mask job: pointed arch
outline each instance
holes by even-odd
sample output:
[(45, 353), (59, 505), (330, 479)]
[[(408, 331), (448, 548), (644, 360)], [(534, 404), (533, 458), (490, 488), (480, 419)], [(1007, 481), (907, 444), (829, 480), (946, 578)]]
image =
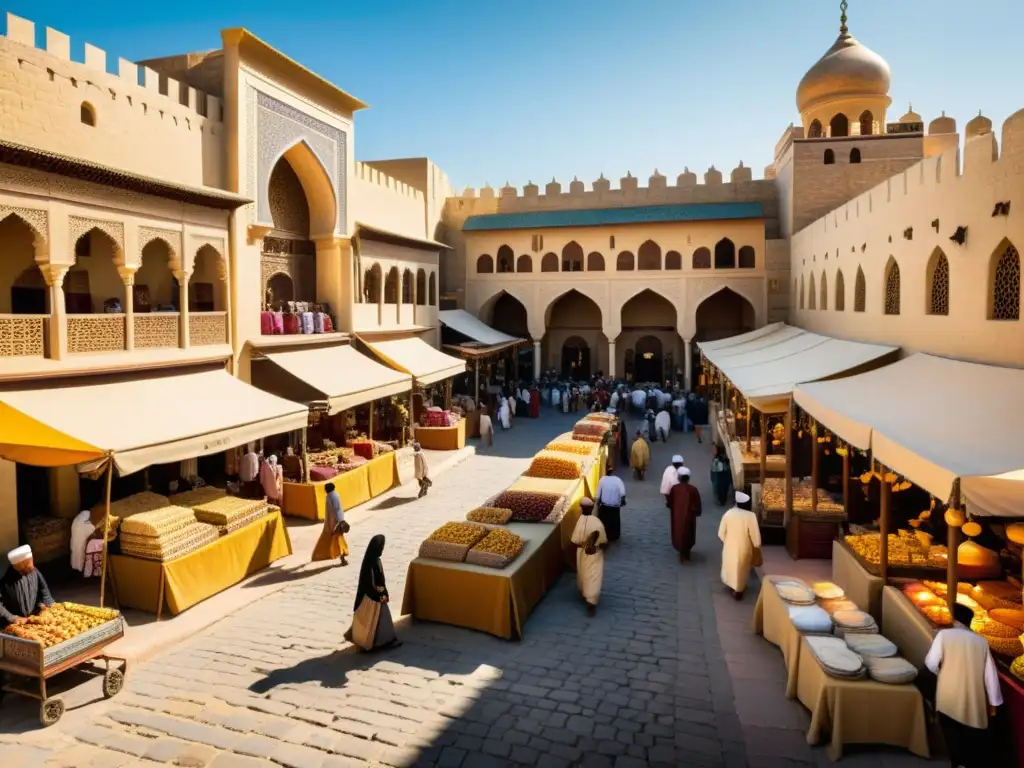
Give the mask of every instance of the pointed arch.
[(926, 314), (944, 316), (949, 315), (949, 299), (950, 279), (948, 259), (940, 247), (936, 247), (930, 257), (926, 267)]
[(541, 264), (541, 273), (554, 272), (559, 272), (559, 263), (558, 256), (552, 252), (548, 252), (542, 257)]
[(1009, 240), (1004, 239), (991, 255), (989, 268), (988, 315), (990, 320), (1020, 320), (1021, 268), (1019, 252)]
[(595, 329), (600, 330), (603, 326), (603, 313), (600, 307), (594, 299), (572, 287), (555, 297), (545, 307), (543, 315), (545, 328), (562, 327)]
[(873, 135), (873, 125), (874, 121), (872, 112), (870, 110), (866, 110), (860, 114), (859, 121), (860, 135)]
[(815, 119), (811, 123), (808, 129), (808, 138), (822, 138), (822, 125), (819, 120)]
[(662, 252), (660, 246), (652, 240), (649, 239), (640, 245), (637, 254), (637, 266), (639, 270), (644, 270), (649, 271), (662, 269)]
[(831, 165), (835, 164), (835, 154), (833, 149), (829, 148), (824, 151), (823, 162), (826, 165)]
[(682, 270), (682, 255), (677, 251), (671, 250), (666, 252), (665, 257), (665, 270)]
[(841, 269), (837, 269), (836, 278), (834, 307), (836, 311), (840, 312), (845, 311), (845, 288), (844, 277)]
[(738, 256), (738, 266), (742, 269), (752, 269), (756, 267), (756, 257), (755, 250), (752, 246), (744, 245), (739, 249)]
[(834, 138), (837, 137), (845, 137), (849, 136), (849, 120), (846, 115), (842, 113), (837, 113), (830, 121), (830, 136)]
[(855, 312), (865, 312), (866, 304), (866, 280), (862, 268), (858, 266), (855, 282), (854, 309)]
[(705, 247), (701, 247), (696, 249), (692, 257), (692, 269), (711, 269), (711, 253), (709, 249)]
[(497, 251), (496, 258), (496, 273), (510, 273), (514, 272), (515, 257), (512, 248), (507, 245), (501, 245)]
[(885, 268), (884, 275), (884, 315), (900, 315), (901, 293), (901, 284), (899, 267), (897, 262), (894, 257), (890, 255)]
[(816, 302), (817, 298), (815, 284), (815, 277), (813, 272), (809, 275), (808, 294), (808, 310), (817, 310), (817, 304)]
[(494, 261), (492, 256), (488, 254), (483, 254), (477, 258), (476, 267), (476, 272), (479, 274), (489, 274), (494, 272)]
[(828, 298), (827, 277), (827, 273), (823, 270), (821, 277), (820, 290), (819, 309), (825, 312), (828, 308)]
[(436, 277), (436, 273), (432, 271), (429, 276), (428, 289), (428, 306), (437, 306), (437, 296)]
[(379, 304), (382, 300), (382, 271), (379, 264), (375, 263), (365, 271), (363, 279), (363, 302), (369, 304)]
[(420, 306), (425, 306), (427, 302), (427, 281), (426, 272), (423, 268), (417, 269), (416, 284), (416, 304)]
[(150, 240), (145, 247), (141, 249), (141, 263), (135, 274), (133, 286), (133, 311), (139, 313), (151, 312), (160, 306), (174, 306), (177, 311), (181, 311), (180, 303), (181, 295), (180, 288), (174, 273), (174, 251), (165, 239), (157, 237)]
[(623, 251), (618, 254), (616, 261), (616, 271), (634, 271), (634, 256), (632, 252), (628, 251)]
[(730, 269), (736, 267), (736, 247), (732, 240), (726, 237), (717, 242), (714, 249), (714, 265), (715, 269)]
[(850, 150), (849, 159), (849, 164), (861, 164), (861, 152), (859, 148), (854, 148)]
[(384, 304), (397, 304), (399, 293), (399, 272), (397, 267), (391, 267), (387, 274), (384, 284), (384, 296), (383, 300)]
[(516, 273), (532, 273), (532, 257), (527, 254), (523, 254), (518, 257), (516, 264)]
[(601, 272), (605, 271), (605, 260), (601, 252), (590, 252), (587, 257), (586, 270), (589, 272)]
[[(304, 139), (300, 139), (279, 155), (269, 167), (273, 168), (283, 159), (289, 164), (301, 183), (309, 209), (309, 237), (314, 238), (332, 234), (337, 230), (338, 216), (338, 206), (332, 183), (328, 172), (315, 151)], [(265, 192), (269, 196), (269, 180), (271, 173), (268, 177), (268, 188)]]
[(571, 241), (563, 247), (561, 254), (562, 260), (562, 271), (569, 272), (579, 272), (583, 271), (584, 257), (584, 252), (582, 247), (575, 241)]
[(694, 337), (698, 340), (714, 340), (749, 331), (755, 327), (757, 314), (750, 298), (726, 286), (722, 286), (699, 299), (695, 304), (693, 327)]
[(482, 304), (477, 315), (483, 322), (496, 330), (517, 337), (528, 338), (530, 335), (528, 313), (526, 304), (519, 295), (514, 292), (502, 289), (497, 291)]
[(414, 293), (413, 274), (411, 269), (406, 268), (402, 274), (402, 280), (401, 291), (402, 299), (401, 303), (408, 305), (414, 303)]

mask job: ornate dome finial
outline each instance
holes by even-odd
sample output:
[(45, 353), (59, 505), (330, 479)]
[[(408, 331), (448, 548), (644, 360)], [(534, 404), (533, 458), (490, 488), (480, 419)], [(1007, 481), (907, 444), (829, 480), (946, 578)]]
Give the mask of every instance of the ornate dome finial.
[(841, 16), (841, 22), (840, 33), (843, 35), (848, 34), (847, 17), (846, 12), (848, 8), (847, 0), (842, 0), (840, 4)]

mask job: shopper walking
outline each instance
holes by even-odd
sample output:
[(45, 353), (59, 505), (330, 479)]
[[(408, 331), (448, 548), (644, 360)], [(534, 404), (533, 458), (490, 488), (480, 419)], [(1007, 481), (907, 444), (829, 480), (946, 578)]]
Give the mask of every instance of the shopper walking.
[(381, 559), (385, 544), (385, 535), (378, 534), (373, 537), (368, 544), (361, 566), (356, 594), (353, 608), (354, 612), (352, 626), (345, 635), (345, 639), (365, 651), (387, 648), (392, 648), (402, 645), (396, 635), (389, 607), (389, 596)]
[(722, 516), (718, 535), (723, 544), (721, 579), (732, 592), (735, 600), (742, 600), (747, 584), (751, 568), (760, 565), (760, 555), (761, 539), (757, 518), (750, 509), (750, 496), (738, 490), (735, 494), (735, 505)]
[(636, 437), (632, 445), (630, 455), (630, 466), (633, 470), (635, 478), (642, 481), (647, 467), (650, 461), (650, 450), (641, 430), (637, 430)]
[(671, 537), (673, 546), (679, 553), (680, 561), (684, 562), (690, 560), (690, 554), (696, 540), (697, 517), (702, 514), (702, 505), (700, 493), (690, 482), (690, 470), (684, 466), (677, 469), (678, 483), (670, 489), (668, 505), (671, 517)]
[(485, 406), (480, 406), (479, 427), (481, 441), (485, 443), (488, 448), (492, 447), (494, 430), (492, 421)]
[(608, 544), (608, 537), (604, 526), (600, 519), (593, 514), (594, 502), (585, 496), (581, 501), (581, 515), (574, 529), (571, 539), (572, 543), (577, 546), (576, 562), (577, 566), (577, 585), (581, 595), (588, 608), (588, 615), (595, 616), (602, 587), (604, 566), (604, 552)]
[(350, 531), (350, 526), (346, 521), (339, 493), (333, 483), (328, 482), (324, 487), (326, 493), (324, 525), (310, 560), (315, 563), (339, 558), (341, 566), (348, 566), (347, 557), (349, 553), (349, 549), (345, 535)]
[(425, 496), (432, 485), (432, 481), (430, 480), (426, 458), (419, 443), (413, 443), (415, 476), (419, 484), (419, 492), (417, 498), (421, 498)]
[(708, 425), (709, 417), (709, 409), (708, 404), (702, 395), (691, 393), (687, 401), (685, 408), (687, 417), (694, 426), (695, 431), (698, 443), (702, 443), (703, 433), (704, 428)]
[(623, 481), (614, 474), (606, 474), (599, 482), (595, 493), (598, 506), (598, 518), (603, 523), (609, 542), (615, 542), (621, 538), (621, 507), (626, 505), (626, 490)]

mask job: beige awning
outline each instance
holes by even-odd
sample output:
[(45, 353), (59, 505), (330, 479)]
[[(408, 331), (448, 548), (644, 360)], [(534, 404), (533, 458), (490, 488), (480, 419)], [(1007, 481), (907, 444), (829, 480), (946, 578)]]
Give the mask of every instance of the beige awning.
[(383, 341), (363, 341), (371, 350), (394, 369), (413, 375), (418, 385), (429, 385), (465, 372), (466, 366), (465, 361), (441, 352), (417, 337)]
[(944, 502), (948, 501), (955, 481), (959, 480), (971, 514), (1024, 518), (1024, 409), (1018, 407), (1024, 397), (1024, 370), (978, 364), (918, 354), (890, 365), (861, 375), (833, 381), (802, 384), (794, 392), (795, 402), (841, 437), (863, 449), (871, 448), (873, 457)]
[(263, 353), (269, 364), (255, 361), (253, 368), (253, 383), (263, 389), (286, 398), (306, 402), (322, 400), (329, 402), (331, 412), (339, 412), (377, 399), (411, 391), (412, 377), (381, 364), (348, 345), (326, 347)]
[(713, 351), (755, 340), (769, 334), (773, 333), (786, 324), (780, 322), (767, 325), (749, 332), (732, 336), (714, 341), (706, 341), (698, 342), (699, 349), (706, 354)]
[(710, 350), (704, 351), (705, 358), (717, 367), (723, 367), (729, 362), (750, 354), (765, 352), (767, 360), (772, 357), (774, 348), (795, 338), (808, 335), (805, 330), (780, 323), (772, 326), (773, 330), (769, 333), (763, 334), (754, 338)]
[(514, 337), (494, 329), (487, 325), (470, 313), (464, 310), (458, 309), (454, 310), (443, 310), (438, 313), (438, 318), (442, 324), (472, 340), (488, 347), (502, 347), (521, 342), (525, 343), (526, 339)]
[(0, 454), (9, 459), (48, 467), (71, 463), (60, 456), (74, 456), (63, 447), (70, 444), (82, 460), (89, 458), (81, 446), (91, 446), (112, 457), (120, 474), (126, 475), (154, 464), (169, 463), (216, 453), (270, 435), (303, 428), (307, 422), (307, 407), (258, 390), (220, 369), (187, 372), (163, 371), (140, 375), (53, 382), (31, 388), (0, 389)]

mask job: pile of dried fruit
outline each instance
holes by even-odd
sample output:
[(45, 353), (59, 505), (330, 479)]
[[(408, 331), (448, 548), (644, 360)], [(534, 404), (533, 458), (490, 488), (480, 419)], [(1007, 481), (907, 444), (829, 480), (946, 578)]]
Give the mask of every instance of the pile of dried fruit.
[(546, 446), (545, 450), (585, 456), (592, 455), (599, 449), (590, 442), (570, 441), (555, 441), (550, 443)]
[[(767, 478), (762, 491), (761, 502), (766, 510), (777, 510), (785, 508), (785, 480), (778, 478)], [(811, 510), (812, 483), (808, 481), (798, 481), (794, 479), (792, 484), (793, 500), (793, 509), (802, 512), (807, 512)], [(834, 501), (826, 491), (819, 489), (818, 494), (817, 510), (819, 514), (825, 515), (840, 514), (844, 511), (842, 505)]]
[(582, 461), (568, 456), (561, 456), (555, 455), (551, 452), (540, 452), (532, 461), (530, 466), (525, 475), (529, 477), (553, 479), (576, 479), (581, 476), (583, 469)]
[(573, 431), (573, 439), (576, 440), (591, 438), (603, 439), (605, 433), (609, 431), (609, 425), (601, 422), (591, 422), (584, 420), (575, 425)]
[(511, 559), (518, 555), (524, 547), (524, 540), (519, 536), (504, 529), (498, 529), (492, 531), (471, 549), (475, 551), (485, 552)]
[(26, 623), (9, 625), (3, 632), (23, 639), (36, 641), (48, 648), (76, 637), (117, 617), (118, 613), (109, 609), (99, 609), (68, 603), (58, 603), (36, 616), (28, 617)]
[[(918, 538), (907, 531), (901, 530), (896, 534), (888, 534), (888, 564), (909, 566), (913, 565), (946, 569), (946, 546), (934, 545), (925, 549)], [(864, 560), (871, 565), (879, 565), (881, 560), (880, 551), (880, 533), (845, 536), (845, 543)]]
[(428, 541), (432, 541), (471, 547), (487, 535), (488, 529), (480, 525), (467, 522), (448, 522), (428, 536)]
[(552, 512), (561, 499), (559, 495), (548, 493), (529, 491), (518, 491), (508, 490), (502, 493), (491, 502), (491, 506), (512, 509), (512, 521), (523, 522), (539, 522), (545, 520)]
[(492, 525), (504, 525), (508, 523), (512, 516), (512, 510), (493, 507), (479, 507), (467, 513), (467, 520), (471, 522)]

